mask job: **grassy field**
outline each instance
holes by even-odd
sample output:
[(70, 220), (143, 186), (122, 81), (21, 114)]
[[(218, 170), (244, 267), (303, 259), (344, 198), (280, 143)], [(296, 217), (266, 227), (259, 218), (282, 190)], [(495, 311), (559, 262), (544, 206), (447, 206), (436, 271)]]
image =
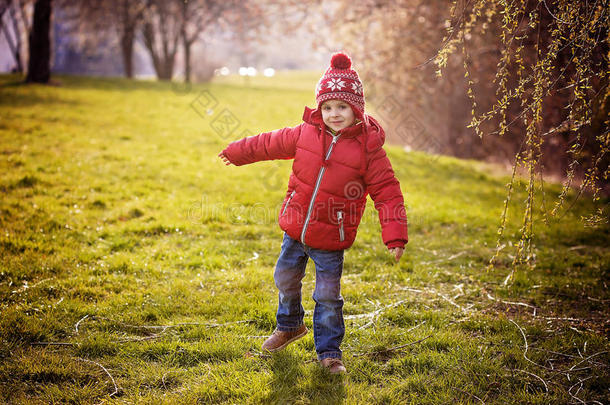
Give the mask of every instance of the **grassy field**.
[[(318, 73), (260, 79), (245, 86), (238, 79), (194, 87), (113, 79), (58, 77), (59, 86), (24, 86), (15, 75), (0, 75), (0, 222), (0, 403), (274, 403), (553, 404), (610, 402), (609, 305), (610, 233), (608, 227), (585, 228), (580, 218), (608, 201), (580, 200), (573, 209), (545, 225), (540, 221), (542, 200), (536, 206), (535, 268), (518, 268), (509, 286), (501, 284), (510, 272), (525, 186), (519, 182), (510, 207), (504, 249), (494, 270), (485, 270), (493, 253), (508, 179), (480, 163), (405, 151), (396, 145), (386, 147), (407, 201), (410, 241), (400, 264), (395, 264), (383, 245), (374, 210), (370, 201), (356, 241), (346, 255), (342, 289), (347, 330), (343, 346), (348, 375), (331, 376), (316, 363), (312, 333), (273, 357), (260, 352), (260, 344), (274, 329), (277, 292), (273, 282), (273, 270), (283, 236), (275, 221), (290, 171), (290, 161), (263, 162), (245, 167), (224, 167), (217, 155), (228, 142), (248, 134), (299, 124), (304, 105), (311, 105)], [(307, 325), (311, 327), (313, 278), (311, 262), (303, 285)], [(547, 183), (544, 203), (549, 210), (561, 187)]]

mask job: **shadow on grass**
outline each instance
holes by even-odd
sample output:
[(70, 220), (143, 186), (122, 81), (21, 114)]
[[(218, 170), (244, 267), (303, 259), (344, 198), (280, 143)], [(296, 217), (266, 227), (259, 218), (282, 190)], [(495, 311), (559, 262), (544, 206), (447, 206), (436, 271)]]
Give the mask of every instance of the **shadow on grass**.
[(305, 395), (310, 399), (311, 403), (318, 404), (343, 404), (346, 397), (345, 382), (345, 375), (333, 375), (321, 367), (317, 364), (312, 366), (311, 375), (305, 390)]
[[(56, 74), (52, 75), (51, 82), (47, 84), (34, 84), (26, 83), (24, 79), (21, 75), (13, 74), (0, 74), (0, 92), (31, 87), (42, 87), (84, 90), (113, 91), (118, 91), (127, 92), (135, 90), (145, 90), (170, 92), (178, 96), (183, 95), (191, 95), (194, 97), (209, 85), (209, 83), (204, 83), (192, 84), (172, 81), (146, 80), (129, 79), (122, 77), (89, 76), (74, 74)], [(46, 102), (48, 97), (42, 98), (29, 92), (26, 96), (31, 104), (35, 104), (39, 102)], [(8, 98), (5, 103), (0, 103), (14, 105), (14, 100)], [(26, 102), (22, 101), (17, 105), (22, 105)]]
[[(30, 107), (43, 104), (55, 107), (60, 105), (67, 106), (75, 106), (80, 104), (76, 102), (49, 95), (43, 95), (31, 93), (26, 94), (14, 92), (10, 94), (3, 94), (0, 98), (0, 107), (6, 106), (13, 107)], [(28, 86), (26, 83), (22, 86)], [(0, 88), (0, 93), (3, 91)]]
[(298, 356), (288, 351), (283, 351), (273, 355), (270, 365), (273, 375), (270, 385), (271, 389), (269, 396), (265, 401), (266, 403), (283, 404), (290, 404), (306, 398), (313, 404), (340, 404), (344, 402), (346, 395), (344, 384), (344, 379), (342, 375), (336, 376), (330, 374), (316, 364), (304, 369), (303, 360)]
[(63, 87), (60, 83), (56, 81), (47, 85), (31, 83), (26, 83), (22, 76), (14, 74), (0, 75), (0, 107), (4, 106), (15, 107), (29, 107), (41, 104), (46, 104), (55, 107), (59, 105), (70, 106), (81, 104), (78, 102), (66, 99), (39, 90), (44, 88)]

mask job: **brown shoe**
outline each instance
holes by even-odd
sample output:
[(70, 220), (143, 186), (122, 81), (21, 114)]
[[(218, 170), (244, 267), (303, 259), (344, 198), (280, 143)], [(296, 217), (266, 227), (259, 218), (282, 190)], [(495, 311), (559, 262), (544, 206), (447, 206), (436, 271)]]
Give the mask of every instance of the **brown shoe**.
[(326, 358), (320, 361), (321, 365), (327, 369), (328, 369), (331, 374), (338, 374), (345, 373), (346, 369), (344, 365), (341, 360), (342, 359), (336, 358)]
[(306, 335), (308, 330), (303, 323), (297, 330), (293, 331), (281, 331), (276, 329), (273, 333), (262, 345), (262, 350), (264, 351), (273, 352), (281, 350), (289, 344), (294, 341)]

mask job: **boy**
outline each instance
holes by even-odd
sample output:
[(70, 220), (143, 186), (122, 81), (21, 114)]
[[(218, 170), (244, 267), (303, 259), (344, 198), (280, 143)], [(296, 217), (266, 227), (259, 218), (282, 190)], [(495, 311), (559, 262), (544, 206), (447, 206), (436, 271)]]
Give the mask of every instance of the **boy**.
[(314, 339), (318, 360), (333, 374), (347, 371), (341, 360), (342, 352), (339, 348), (345, 331), (342, 309), (343, 301), (340, 292), (340, 279), (343, 267), (344, 250), (352, 246), (366, 203), (366, 195), (370, 194), (377, 210), (382, 228), (382, 239), (398, 262), (403, 253), (404, 246), (408, 241), (406, 214), (402, 192), (382, 145), (385, 140), (385, 133), (377, 121), (364, 113), (365, 100), (359, 76), (351, 67), (351, 60), (345, 53), (336, 53), (331, 60), (331, 65), (319, 81), (316, 90), (317, 109), (305, 108), (302, 124), (291, 128), (285, 128), (235, 141), (219, 154), (225, 164), (242, 165), (264, 160), (279, 159), (294, 159), (287, 192), (279, 214), (279, 225), (285, 233), (281, 250), (274, 273), (274, 279), (279, 292), (276, 330), (262, 345), (263, 350), (273, 352), (306, 335), (308, 331), (303, 323), (304, 311), (301, 302), (301, 283), (309, 257), (315, 262), (316, 282), (313, 298), (316, 303), (313, 317)]

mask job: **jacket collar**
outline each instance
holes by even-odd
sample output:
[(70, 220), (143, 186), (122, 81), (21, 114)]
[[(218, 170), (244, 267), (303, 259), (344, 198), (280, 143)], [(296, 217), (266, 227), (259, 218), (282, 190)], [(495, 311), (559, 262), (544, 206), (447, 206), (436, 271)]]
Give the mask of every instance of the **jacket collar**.
[[(363, 117), (360, 117), (362, 122), (351, 126), (342, 130), (341, 134), (347, 137), (355, 137), (361, 134), (366, 134), (366, 140), (361, 140), (366, 143), (366, 150), (370, 152), (374, 151), (382, 147), (385, 142), (385, 132), (377, 120), (367, 114)], [(323, 123), (321, 112), (317, 109), (312, 109), (306, 106), (303, 115), (303, 121), (316, 127), (319, 129)]]

